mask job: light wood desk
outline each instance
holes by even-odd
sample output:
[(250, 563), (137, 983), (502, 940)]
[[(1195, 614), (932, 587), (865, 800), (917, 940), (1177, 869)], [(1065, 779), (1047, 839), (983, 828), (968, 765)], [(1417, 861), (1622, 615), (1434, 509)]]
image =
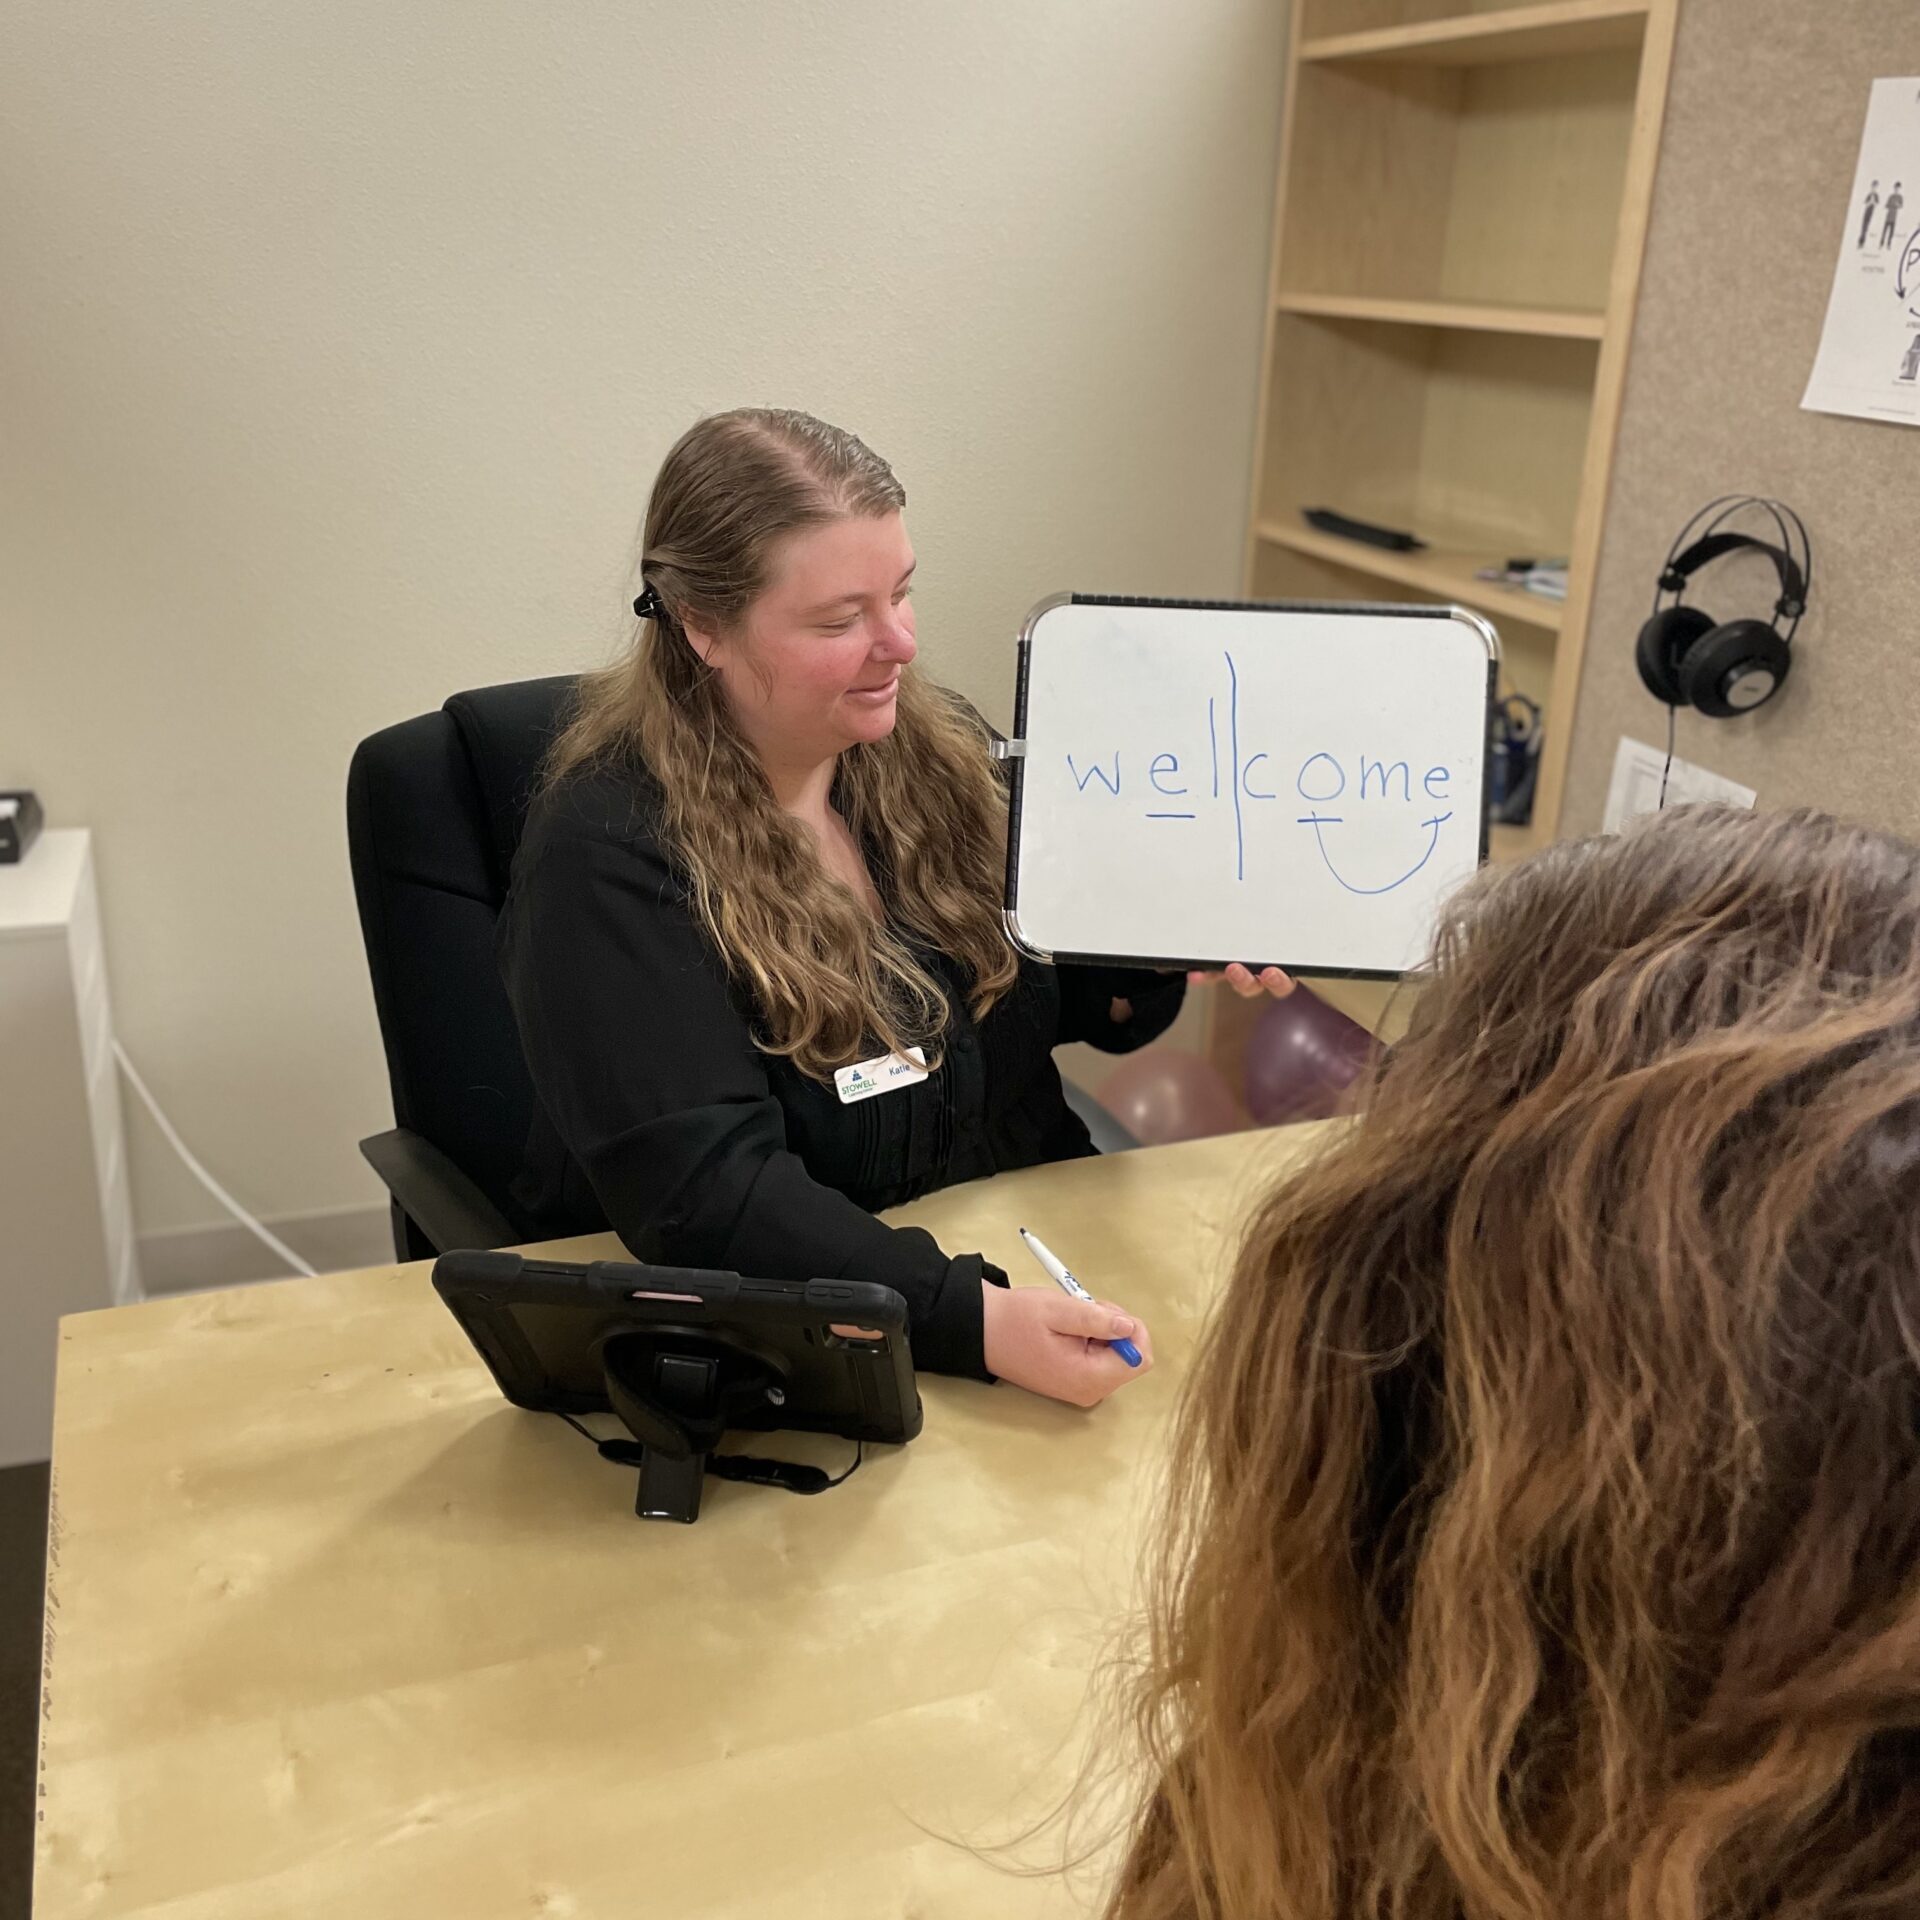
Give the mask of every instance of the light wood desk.
[[(1158, 1369), (1089, 1415), (1006, 1388), (924, 1376), (925, 1433), (905, 1449), (875, 1449), (847, 1485), (813, 1498), (711, 1481), (694, 1527), (637, 1522), (630, 1471), (605, 1463), (563, 1422), (507, 1406), (417, 1264), (168, 1300), (66, 1318), (59, 1338), (36, 1920), (135, 1915), (191, 1920), (318, 1916), (547, 1920), (1056, 1915), (1085, 1911), (1097, 1877), (1018, 1879), (960, 1843), (1007, 1843), (1073, 1779), (1089, 1673), (1123, 1612), (1175, 1388), (1222, 1270), (1222, 1242), (1272, 1176), (1310, 1151), (1321, 1130), (1296, 1127), (1043, 1168), (945, 1192), (892, 1215), (1037, 1281), (1014, 1230), (1030, 1224), (1099, 1289), (1149, 1320)], [(789, 1434), (764, 1450), (839, 1464), (846, 1442)], [(578, 1258), (618, 1250), (598, 1238), (564, 1244)], [(1017, 1857), (1059, 1862), (1058, 1834)]]

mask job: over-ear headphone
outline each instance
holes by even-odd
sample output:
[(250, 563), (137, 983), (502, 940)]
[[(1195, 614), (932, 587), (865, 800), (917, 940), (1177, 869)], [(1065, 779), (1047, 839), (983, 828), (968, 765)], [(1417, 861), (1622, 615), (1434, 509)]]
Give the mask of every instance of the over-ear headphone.
[[(1792, 509), (1760, 496), (1726, 496), (1699, 510), (1676, 537), (1658, 579), (1652, 612), (1637, 636), (1636, 661), (1641, 680), (1655, 697), (1671, 707), (1689, 706), (1712, 717), (1729, 717), (1756, 709), (1778, 692), (1791, 666), (1790, 644), (1809, 599), (1812, 563), (1806, 528)], [(1693, 575), (1720, 557), (1742, 549), (1768, 555), (1781, 587), (1771, 620), (1743, 618), (1718, 624), (1701, 606), (1684, 604), (1682, 596)], [(1769, 514), (1780, 534), (1779, 544), (1723, 528), (1727, 519), (1749, 507)], [(1798, 533), (1802, 558), (1795, 557), (1788, 521)], [(1661, 605), (1666, 594), (1675, 596), (1671, 605)]]

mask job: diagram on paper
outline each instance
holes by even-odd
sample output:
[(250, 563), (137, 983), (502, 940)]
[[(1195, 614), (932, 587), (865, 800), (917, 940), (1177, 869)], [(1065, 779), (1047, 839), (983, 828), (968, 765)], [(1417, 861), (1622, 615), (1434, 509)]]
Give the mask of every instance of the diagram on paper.
[(1877, 79), (1873, 85), (1820, 344), (1802, 405), (1808, 409), (1907, 424), (1920, 424), (1920, 77)]

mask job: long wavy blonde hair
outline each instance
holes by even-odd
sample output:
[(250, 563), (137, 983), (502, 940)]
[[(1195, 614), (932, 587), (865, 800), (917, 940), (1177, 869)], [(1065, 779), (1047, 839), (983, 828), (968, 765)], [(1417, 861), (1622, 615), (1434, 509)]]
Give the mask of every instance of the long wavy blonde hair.
[(810, 831), (777, 803), (758, 757), (736, 724), (720, 678), (690, 645), (684, 623), (732, 637), (747, 632), (752, 604), (769, 582), (782, 538), (842, 517), (900, 512), (906, 495), (888, 465), (852, 434), (794, 410), (742, 409), (702, 418), (671, 449), (655, 482), (644, 523), (639, 572), (664, 605), (660, 618), (640, 620), (629, 654), (610, 670), (583, 678), (577, 709), (549, 755), (547, 779), (610, 763), (659, 785), (666, 843), (688, 883), (691, 904), (715, 949), (750, 995), (761, 1021), (760, 1044), (820, 1080), (872, 1048), (936, 1047), (948, 1013), (946, 992), (915, 946), (947, 953), (964, 969), (976, 1018), (1007, 991), (1018, 969), (1000, 917), (1007, 810), (982, 723), (965, 703), (905, 668), (892, 733), (841, 753), (832, 798), (863, 852), (890, 917), (879, 925), (845, 885), (828, 873)]
[(1134, 1711), (1151, 1781), (1109, 1913), (1130, 1920), (1849, 1920), (1920, 1913), (1920, 852), (1825, 817), (1680, 810), (1624, 837), (1562, 845), (1476, 883), (1454, 907), (1411, 1032), (1380, 1070), (1361, 1118), (1258, 1212), (1186, 1393)]

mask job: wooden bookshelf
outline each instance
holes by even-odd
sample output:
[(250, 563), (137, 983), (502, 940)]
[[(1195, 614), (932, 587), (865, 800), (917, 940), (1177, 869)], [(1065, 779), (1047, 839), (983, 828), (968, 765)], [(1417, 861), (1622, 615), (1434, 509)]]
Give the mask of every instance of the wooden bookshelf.
[[(1486, 548), (1473, 552), (1437, 550), (1402, 554), (1329, 536), (1303, 524), (1264, 523), (1259, 536), (1264, 543), (1370, 576), (1381, 583), (1412, 589), (1432, 601), (1464, 605), (1496, 622), (1516, 620), (1557, 633), (1562, 623), (1560, 601), (1477, 577), (1477, 568), (1515, 557)], [(1401, 597), (1382, 592), (1373, 598)]]
[(1280, 311), (1322, 318), (1360, 320), (1556, 338), (1598, 340), (1604, 335), (1604, 313), (1498, 306), (1434, 300), (1399, 300), (1335, 294), (1282, 293), (1276, 298)]
[[(1495, 858), (1519, 857), (1556, 831), (1668, 77), (1677, 0), (1559, 0), (1521, 7), (1460, 0), (1292, 0), (1267, 321), (1259, 383), (1243, 588), (1249, 597), (1400, 600), (1462, 604), (1490, 618), (1502, 636), (1504, 684), (1541, 702), (1546, 727), (1533, 827), (1495, 830)], [(1568, 597), (1561, 603), (1476, 577), (1477, 568), (1522, 555), (1569, 559)], [(1400, 554), (1316, 532), (1300, 516), (1319, 506), (1417, 533), (1427, 547)], [(1217, 993), (1206, 1048), (1232, 1075), (1246, 1017)], [(1337, 1003), (1380, 1016), (1394, 996), (1364, 983), (1328, 988)]]
[(1620, 47), (1639, 47), (1646, 26), (1650, 0), (1553, 0), (1552, 4), (1510, 7), (1364, 31), (1320, 35), (1301, 44), (1298, 58), (1305, 63), (1391, 61), (1403, 64), (1476, 65), (1550, 57)]

